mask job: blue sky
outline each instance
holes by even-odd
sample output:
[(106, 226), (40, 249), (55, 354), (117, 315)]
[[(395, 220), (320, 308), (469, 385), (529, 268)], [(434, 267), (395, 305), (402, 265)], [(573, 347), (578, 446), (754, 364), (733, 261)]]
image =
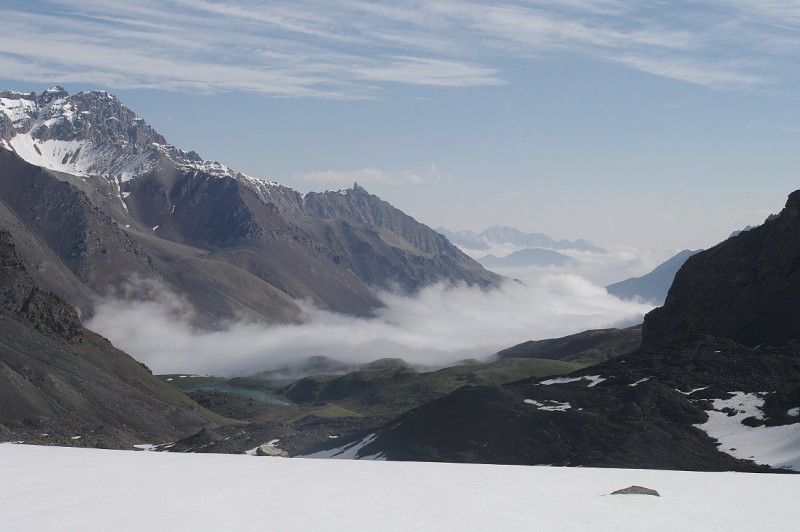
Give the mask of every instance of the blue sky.
[(0, 40), (0, 88), (37, 92), (58, 83), (72, 92), (87, 89), (110, 90), (175, 144), (258, 177), (275, 180), (302, 191), (342, 188), (356, 181), (428, 225), (479, 230), (496, 223), (562, 238), (587, 238), (598, 243), (656, 249), (709, 247), (743, 225), (758, 223), (781, 208), (787, 194), (798, 187), (800, 162), (800, 2), (775, 0), (706, 0), (687, 2), (593, 0), (475, 2), (448, 0), (417, 2), (144, 0), (126, 3), (89, 0), (3, 1)]

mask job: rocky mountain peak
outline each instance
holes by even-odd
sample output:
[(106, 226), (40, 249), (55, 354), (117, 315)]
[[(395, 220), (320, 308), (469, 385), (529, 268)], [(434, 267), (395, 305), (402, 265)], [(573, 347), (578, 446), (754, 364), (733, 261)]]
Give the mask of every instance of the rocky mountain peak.
[(68, 92), (61, 86), (54, 86), (42, 92), (35, 100), (40, 107), (48, 105), (55, 100), (68, 97)]
[(791, 193), (788, 198), (784, 209), (782, 213), (789, 217), (796, 217), (800, 212), (800, 190)]
[(116, 184), (142, 176), (157, 168), (167, 166), (183, 166), (219, 177), (248, 177), (219, 163), (203, 160), (197, 153), (184, 151), (173, 146), (160, 134), (113, 95), (105, 91), (89, 90), (70, 95), (63, 87), (55, 86), (39, 94), (8, 91), (0, 93), (0, 147), (13, 151), (29, 163), (52, 170), (82, 177), (98, 176)]

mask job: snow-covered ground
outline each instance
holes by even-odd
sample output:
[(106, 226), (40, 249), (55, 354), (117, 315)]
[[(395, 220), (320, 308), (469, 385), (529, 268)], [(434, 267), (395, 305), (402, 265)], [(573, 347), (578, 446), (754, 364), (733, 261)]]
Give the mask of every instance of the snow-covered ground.
[[(751, 459), (757, 463), (800, 471), (800, 423), (770, 427), (764, 426), (752, 427), (742, 424), (743, 420), (750, 417), (763, 420), (763, 397), (767, 393), (751, 394), (740, 392), (731, 392), (731, 397), (727, 399), (717, 399), (713, 401), (714, 410), (708, 411), (709, 418), (704, 424), (694, 425), (720, 442), (719, 450), (738, 458)], [(734, 409), (734, 416), (722, 411), (724, 409)], [(791, 416), (793, 408), (786, 413)]]
[[(590, 530), (594, 531), (655, 530), (797, 530), (797, 502), (800, 498), (800, 475), (707, 473), (612, 469), (565, 468), (269, 458), (240, 455), (199, 455), (8, 445), (0, 445), (0, 488), (1, 528), (5, 530), (349, 530)], [(609, 495), (613, 491), (636, 484), (659, 491), (660, 497), (644, 495)]]

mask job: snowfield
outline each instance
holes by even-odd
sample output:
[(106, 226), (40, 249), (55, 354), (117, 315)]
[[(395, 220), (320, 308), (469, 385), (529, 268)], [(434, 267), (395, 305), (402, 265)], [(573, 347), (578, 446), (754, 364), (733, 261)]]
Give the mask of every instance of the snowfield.
[[(720, 443), (719, 450), (737, 458), (751, 459), (760, 464), (767, 464), (773, 467), (790, 469), (800, 472), (800, 423), (768, 427), (764, 426), (750, 427), (741, 423), (748, 417), (763, 419), (762, 410), (766, 393), (752, 394), (741, 392), (731, 392), (730, 399), (717, 399), (712, 402), (715, 410), (707, 411), (709, 418), (704, 424), (695, 425)], [(721, 409), (733, 409), (736, 414), (730, 415)], [(791, 409), (787, 414), (791, 415)]]
[[(309, 530), (563, 530), (621, 531), (660, 530), (797, 530), (797, 502), (800, 498), (800, 475), (684, 472), (641, 470), (474, 465), (429, 463), (291, 459), (230, 455), (179, 454), (52, 447), (0, 444), (0, 504), (3, 530)], [(659, 491), (660, 497), (645, 495), (609, 495), (615, 490), (638, 485)]]

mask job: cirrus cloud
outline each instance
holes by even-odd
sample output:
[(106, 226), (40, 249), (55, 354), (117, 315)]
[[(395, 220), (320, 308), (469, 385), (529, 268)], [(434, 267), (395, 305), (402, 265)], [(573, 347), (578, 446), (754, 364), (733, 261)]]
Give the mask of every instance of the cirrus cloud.
[(663, 77), (716, 88), (779, 87), (797, 82), (793, 61), (800, 48), (800, 13), (795, 2), (742, 0), (730, 2), (707, 0), (676, 6), (618, 0), (573, 0), (562, 2), (507, 0), (480, 2), (461, 0), (400, 1), (388, 4), (361, 1), (279, 0), (267, 3), (245, 0), (222, 2), (206, 0), (143, 0), (133, 3), (92, 0), (44, 0), (36, 3), (14, 1), (3, 8), (3, 38), (0, 42), (0, 69), (7, 79), (41, 82), (101, 83), (116, 88), (153, 88), (177, 91), (233, 91), (306, 98), (355, 99), (380, 97), (390, 84), (448, 87), (498, 86), (509, 81), (506, 71), (510, 62), (536, 60), (564, 52), (624, 66)]

